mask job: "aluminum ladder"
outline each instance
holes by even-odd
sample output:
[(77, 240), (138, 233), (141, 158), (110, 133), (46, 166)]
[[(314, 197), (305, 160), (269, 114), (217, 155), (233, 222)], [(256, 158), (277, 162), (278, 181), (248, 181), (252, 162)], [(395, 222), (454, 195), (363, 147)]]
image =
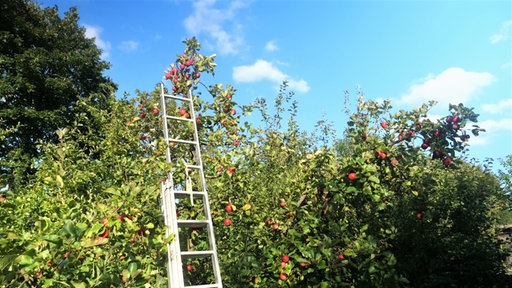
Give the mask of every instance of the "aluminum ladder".
[[(168, 253), (168, 287), (173, 288), (223, 288), (216, 248), (212, 218), (210, 210), (202, 161), (192, 91), (188, 90), (184, 96), (173, 94), (165, 94), (164, 84), (160, 82), (161, 109), (164, 138), (167, 144), (166, 158), (167, 162), (176, 164), (161, 185), (162, 210), (167, 229), (166, 233)], [(181, 104), (181, 108), (177, 105)], [(209, 283), (201, 283), (205, 281)]]

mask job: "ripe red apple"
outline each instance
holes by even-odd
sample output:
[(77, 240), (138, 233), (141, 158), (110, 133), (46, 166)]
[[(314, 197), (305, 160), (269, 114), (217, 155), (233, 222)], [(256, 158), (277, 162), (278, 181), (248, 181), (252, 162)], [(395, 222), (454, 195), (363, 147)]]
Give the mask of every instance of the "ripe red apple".
[(106, 227), (108, 227), (108, 218), (103, 218), (101, 221), (102, 224)]
[(140, 138), (142, 140), (146, 140), (147, 136), (144, 134), (142, 134)]
[(187, 113), (185, 109), (184, 108), (180, 108), (179, 110), (179, 114), (183, 116), (184, 115)]
[(227, 171), (231, 174), (235, 173), (235, 168), (234, 168), (230, 166), (231, 167), (228, 167)]
[(239, 146), (240, 145), (240, 141), (239, 140), (235, 140), (233, 143), (234, 146)]
[(193, 266), (190, 264), (189, 263), (186, 267), (187, 271), (191, 272), (193, 270)]
[(396, 159), (392, 159), (394, 160), (391, 160), (391, 164), (394, 166), (398, 165), (397, 164), (397, 160)]
[(365, 134), (364, 134), (361, 136), (361, 140), (364, 141), (368, 140), (367, 139), (367, 135)]
[(417, 220), (418, 219), (421, 219), (422, 215), (419, 211), (416, 215)]
[(345, 258), (343, 254), (339, 254), (338, 257), (340, 259), (344, 259)]
[(287, 255), (282, 255), (281, 260), (282, 258), (282, 262), (287, 263), (289, 260), (289, 256)]
[(381, 159), (385, 159), (387, 156), (387, 154), (383, 151), (382, 150), (378, 152), (378, 154)]
[(185, 69), (185, 65), (184, 64), (180, 64), (180, 66), (179, 66), (181, 70)]
[(159, 110), (156, 108), (153, 109), (153, 114), (155, 115), (159, 114)]
[(426, 143), (423, 143), (421, 146), (421, 148), (425, 150), (426, 149), (430, 146)]
[(107, 229), (105, 229), (104, 233), (103, 233), (98, 237), (104, 238), (108, 238), (109, 234), (109, 230)]
[(284, 269), (286, 268), (286, 262), (282, 261), (284, 262), (281, 262), (281, 268)]
[(237, 111), (234, 109), (232, 109), (231, 112), (232, 115), (236, 115)]
[(174, 92), (178, 92), (178, 88), (175, 86), (174, 85), (172, 89), (173, 91)]
[(380, 124), (382, 128), (387, 129), (388, 128), (388, 124), (384, 121), (382, 122), (380, 123), (382, 124)]
[(433, 152), (433, 154), (432, 158), (434, 159), (438, 159), (443, 158), (441, 157), (445, 154), (441, 151), (437, 150)]
[(306, 267), (307, 265), (307, 263), (305, 262), (301, 262), (298, 264), (302, 267)]
[(287, 279), (287, 275), (284, 273), (280, 273), (280, 277), (279, 275), (281, 281), (282, 279), (283, 281)]
[(223, 167), (221, 166), (217, 168), (217, 172), (222, 172), (223, 171)]
[(200, 72), (198, 72), (195, 74), (195, 78), (200, 78), (200, 74), (201, 76)]
[(194, 59), (189, 59), (185, 62), (185, 66), (188, 66), (186, 67), (193, 65), (194, 63)]
[(231, 204), (227, 204), (229, 205), (226, 205), (225, 210), (227, 213), (231, 213), (233, 210), (233, 208)]
[(452, 159), (449, 157), (447, 157), (442, 160), (442, 161), (445, 166), (449, 166), (452, 162)]
[(225, 226), (231, 226), (232, 224), (232, 220), (228, 218), (225, 218), (223, 222)]
[(139, 115), (140, 118), (145, 118), (146, 114), (147, 113), (141, 112)]
[(452, 119), (452, 121), (456, 123), (460, 121), (460, 119), (459, 115), (454, 115)]
[(118, 218), (122, 223), (124, 220), (124, 215), (119, 215)]
[(448, 123), (452, 123), (453, 121), (453, 117), (451, 116), (447, 116), (445, 119), (446, 122)]
[(277, 223), (274, 223), (272, 226), (273, 229), (276, 230), (280, 227), (279, 226)]
[(230, 94), (229, 94), (225, 97), (229, 100), (233, 99), (232, 98), (232, 95)]
[(285, 207), (286, 206), (286, 202), (282, 201), (281, 200), (279, 204), (281, 207)]
[(348, 178), (350, 181), (354, 181), (356, 178), (356, 173), (352, 173), (354, 172), (348, 174)]

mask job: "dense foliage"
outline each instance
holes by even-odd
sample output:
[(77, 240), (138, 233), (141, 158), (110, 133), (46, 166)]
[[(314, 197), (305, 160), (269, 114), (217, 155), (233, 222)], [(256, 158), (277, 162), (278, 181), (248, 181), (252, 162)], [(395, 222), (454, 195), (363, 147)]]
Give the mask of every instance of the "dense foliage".
[[(236, 90), (230, 85), (201, 83), (205, 74), (215, 72), (214, 55), (204, 56), (199, 53), (200, 45), (195, 39), (187, 39), (185, 51), (170, 66), (163, 77), (170, 93), (182, 95), (192, 88), (212, 212), (224, 287), (465, 287), (504, 286), (507, 280), (502, 262), (506, 254), (496, 237), (497, 213), (511, 203), (496, 176), (457, 157), (465, 150), (468, 137), (478, 134), (477, 115), (464, 105), (450, 105), (447, 117), (434, 122), (426, 118), (431, 102), (411, 111), (394, 111), (389, 101), (381, 103), (359, 99), (357, 110), (351, 114), (343, 140), (331, 147), (323, 134), (316, 137), (301, 131), (296, 122), (297, 106), (284, 82), (271, 110), (264, 99), (258, 99), (250, 106), (240, 106), (235, 102)], [(172, 171), (179, 182), (180, 161), (167, 164), (165, 152), (168, 147), (174, 160), (191, 152), (176, 143), (165, 144), (161, 134), (162, 114), (189, 118), (187, 107), (171, 101), (162, 107), (158, 88), (151, 93), (138, 91), (135, 97), (116, 100), (109, 88), (102, 94), (85, 94), (75, 99), (72, 120), (52, 134), (59, 141), (41, 141), (32, 160), (35, 173), (24, 184), (10, 187), (0, 199), (0, 287), (166, 287), (166, 245), (165, 228), (160, 206), (160, 182)], [(197, 258), (186, 263), (185, 278), (194, 284), (210, 276)], [(199, 247), (206, 243), (201, 230), (181, 230), (180, 237), (186, 245)], [(179, 218), (195, 218), (204, 204), (181, 201), (178, 206)], [(248, 113), (260, 112), (263, 125), (259, 128), (243, 121)], [(191, 125), (171, 126), (172, 133), (182, 136), (190, 135)], [(3, 143), (7, 143), (14, 132), (6, 127), (0, 134)], [(6, 154), (2, 160), (10, 164), (13, 154)], [(329, 127), (320, 125), (320, 131), (330, 131)], [(103, 106), (90, 98), (102, 99)]]

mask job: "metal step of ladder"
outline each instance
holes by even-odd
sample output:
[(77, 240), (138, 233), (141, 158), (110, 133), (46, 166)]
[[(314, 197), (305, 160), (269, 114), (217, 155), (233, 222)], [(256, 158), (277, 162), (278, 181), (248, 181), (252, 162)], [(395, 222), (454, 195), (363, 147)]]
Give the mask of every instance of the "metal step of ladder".
[(215, 241), (213, 224), (210, 210), (203, 167), (195, 112), (192, 91), (187, 91), (186, 97), (165, 93), (164, 84), (160, 83), (164, 139), (167, 144), (166, 158), (167, 162), (176, 164), (175, 168), (161, 184), (162, 210), (167, 228), (166, 237), (173, 240), (167, 242), (168, 254), (168, 287), (173, 288), (223, 288)]

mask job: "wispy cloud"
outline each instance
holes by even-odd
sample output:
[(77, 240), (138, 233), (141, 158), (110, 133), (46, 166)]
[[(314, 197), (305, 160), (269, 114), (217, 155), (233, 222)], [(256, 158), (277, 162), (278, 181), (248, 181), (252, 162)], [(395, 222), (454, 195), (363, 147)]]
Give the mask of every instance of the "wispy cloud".
[(193, 3), (194, 10), (193, 14), (187, 17), (184, 21), (184, 25), (187, 31), (194, 36), (198, 36), (204, 33), (213, 40), (216, 50), (221, 54), (237, 54), (244, 44), (244, 40), (242, 30), (242, 25), (236, 21), (237, 12), (248, 5), (248, 1), (237, 0), (229, 2), (228, 7), (219, 8), (215, 7), (217, 0), (201, 0)]
[(310, 88), (307, 82), (303, 79), (294, 79), (280, 70), (280, 69), (273, 65), (273, 63), (259, 59), (254, 64), (250, 65), (237, 66), (233, 68), (233, 80), (240, 82), (256, 82), (268, 80), (277, 84), (280, 84), (284, 81), (288, 81), (289, 87), (293, 90), (303, 93), (309, 92)]
[(88, 25), (84, 25), (84, 26), (86, 30), (84, 35), (88, 38), (93, 38), (95, 39), (95, 43), (98, 48), (102, 50), (102, 56), (100, 56), (104, 59), (108, 58), (110, 55), (111, 46), (110, 42), (102, 40), (100, 36), (100, 35), (102, 31), (102, 28), (100, 27)]
[(268, 42), (267, 42), (264, 48), (266, 51), (270, 51), (270, 52), (278, 50), (278, 47), (274, 41), (270, 41)]
[(119, 47), (119, 49), (123, 51), (124, 52), (132, 52), (137, 50), (139, 45), (139, 43), (135, 41), (129, 40), (131, 41), (123, 41)]
[(498, 114), (508, 110), (512, 116), (512, 98), (508, 98), (510, 99), (505, 99), (495, 104), (485, 104), (481, 106), (482, 110), (485, 112), (493, 114)]
[(485, 129), (487, 133), (492, 133), (500, 131), (505, 131), (512, 132), (512, 118), (501, 118), (503, 119), (491, 120), (485, 120), (477, 123), (477, 125), (481, 128)]
[(507, 40), (510, 36), (512, 27), (512, 20), (508, 20), (503, 23), (499, 32), (495, 34), (490, 37), (490, 41), (493, 45), (494, 44)]
[(461, 68), (453, 67), (455, 68), (449, 68), (437, 75), (430, 75), (421, 80), (420, 83), (412, 85), (407, 93), (401, 96), (397, 103), (416, 105), (415, 104), (427, 102), (430, 100), (436, 100), (441, 107), (446, 107), (451, 103), (456, 104), (461, 103), (465, 103), (472, 99), (480, 89), (491, 84), (496, 79), (493, 75), (487, 72), (476, 72), (466, 71)]

